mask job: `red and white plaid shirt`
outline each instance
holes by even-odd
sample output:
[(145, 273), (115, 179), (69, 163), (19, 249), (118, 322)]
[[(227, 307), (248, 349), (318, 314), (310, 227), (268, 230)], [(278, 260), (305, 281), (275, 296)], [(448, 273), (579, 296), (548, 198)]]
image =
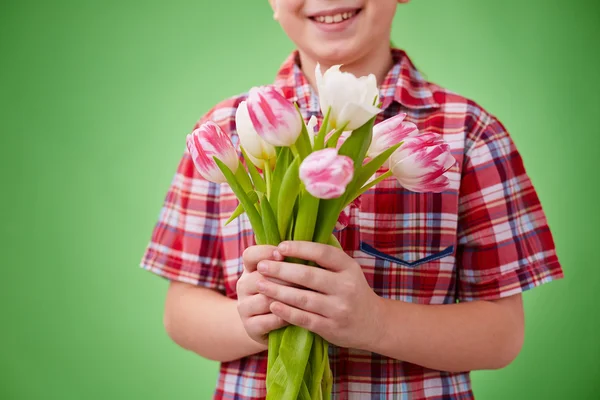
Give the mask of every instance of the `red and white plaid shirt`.
[[(360, 263), (370, 285), (379, 296), (400, 301), (424, 304), (450, 304), (460, 301), (492, 300), (516, 294), (563, 276), (555, 251), (553, 240), (538, 198), (513, 142), (501, 123), (475, 103), (424, 80), (405, 53), (392, 49), (395, 64), (379, 88), (384, 111), (378, 120), (389, 118), (401, 112), (423, 132), (433, 132), (443, 135), (458, 162), (449, 172), (452, 186), (441, 194), (408, 192), (390, 177), (362, 195), (360, 204), (351, 208), (349, 225), (336, 234), (345, 251)], [(238, 203), (229, 186), (208, 182), (199, 176), (188, 154), (184, 154), (167, 196), (149, 245), (142, 261), (142, 267), (166, 278), (213, 289), (236, 300), (236, 283), (243, 270), (242, 251), (254, 243), (252, 228), (244, 215), (227, 226), (223, 226)], [(334, 378), (333, 399), (399, 398), (416, 400), (435, 399), (473, 399), (469, 373), (453, 373), (433, 370), (370, 352), (330, 346), (330, 360)], [(215, 399), (262, 400), (265, 396), (266, 352), (221, 365)], [(276, 80), (286, 97), (298, 104), (306, 120), (314, 114), (321, 119), (318, 98), (302, 73), (296, 51), (282, 66)], [(234, 110), (246, 96), (242, 95), (219, 103), (199, 121), (213, 120), (238, 143)]]

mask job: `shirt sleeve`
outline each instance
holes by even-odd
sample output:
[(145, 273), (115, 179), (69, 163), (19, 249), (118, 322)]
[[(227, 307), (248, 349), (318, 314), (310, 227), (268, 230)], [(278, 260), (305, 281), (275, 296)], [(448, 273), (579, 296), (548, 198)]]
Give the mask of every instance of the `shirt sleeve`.
[(563, 273), (557, 257), (554, 242), (537, 194), (525, 170), (522, 159), (508, 133), (500, 122), (492, 118), (474, 139), (469, 140), (464, 162), (460, 193), (457, 242), (458, 296), (460, 301), (491, 300), (510, 296), (562, 277)]
[(223, 273), (223, 243), (219, 215), (219, 203), (220, 185), (203, 179), (197, 171), (190, 156), (186, 151), (181, 160), (169, 189), (151, 238), (141, 262), (141, 267), (167, 279), (202, 286), (225, 293), (225, 287)]

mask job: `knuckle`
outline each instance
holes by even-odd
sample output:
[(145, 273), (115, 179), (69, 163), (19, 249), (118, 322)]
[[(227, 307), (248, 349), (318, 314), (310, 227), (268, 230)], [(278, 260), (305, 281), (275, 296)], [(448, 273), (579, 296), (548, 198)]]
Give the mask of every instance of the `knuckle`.
[(298, 316), (298, 325), (305, 328), (309, 330), (314, 330), (313, 323), (311, 319), (307, 314), (303, 313)]
[(299, 294), (297, 298), (297, 304), (302, 308), (304, 308), (308, 306), (309, 304), (309, 296), (306, 294)]
[(245, 248), (242, 254), (242, 259), (245, 265), (246, 264), (250, 262), (253, 251), (253, 246)]
[(341, 319), (345, 318), (348, 314), (349, 310), (348, 306), (345, 304), (339, 304), (336, 310), (338, 318)]
[(345, 293), (348, 294), (352, 295), (353, 294), (356, 292), (356, 285), (353, 281), (347, 280), (342, 283), (342, 287)]
[(314, 277), (314, 272), (313, 267), (306, 267), (302, 269), (302, 271), (300, 277), (303, 283), (310, 284), (312, 281)]
[(328, 256), (330, 250), (328, 249), (324, 246), (320, 246), (318, 251), (316, 252), (317, 254), (318, 259), (322, 260)]

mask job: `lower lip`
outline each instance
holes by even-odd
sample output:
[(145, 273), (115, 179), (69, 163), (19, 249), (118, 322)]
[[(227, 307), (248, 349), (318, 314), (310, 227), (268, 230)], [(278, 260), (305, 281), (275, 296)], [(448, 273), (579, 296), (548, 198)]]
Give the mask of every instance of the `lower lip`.
[(327, 23), (319, 22), (313, 19), (310, 19), (319, 29), (325, 32), (341, 32), (347, 29), (354, 23), (361, 13), (361, 11), (350, 18), (337, 23)]

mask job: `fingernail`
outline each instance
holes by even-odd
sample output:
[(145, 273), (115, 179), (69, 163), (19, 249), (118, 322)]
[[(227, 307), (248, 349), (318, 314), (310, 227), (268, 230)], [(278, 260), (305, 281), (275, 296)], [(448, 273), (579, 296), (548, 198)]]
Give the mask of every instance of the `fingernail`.
[(257, 270), (262, 273), (267, 272), (268, 268), (268, 266), (263, 262), (259, 262), (257, 266)]
[(284, 242), (278, 245), (278, 249), (280, 253), (284, 253), (286, 252), (288, 248), (288, 244)]
[(279, 261), (283, 260), (283, 256), (278, 252), (280, 251), (274, 250), (273, 255), (273, 256), (275, 260), (279, 260)]
[(258, 291), (262, 292), (264, 291), (266, 287), (266, 283), (263, 281), (259, 281), (257, 284)]

